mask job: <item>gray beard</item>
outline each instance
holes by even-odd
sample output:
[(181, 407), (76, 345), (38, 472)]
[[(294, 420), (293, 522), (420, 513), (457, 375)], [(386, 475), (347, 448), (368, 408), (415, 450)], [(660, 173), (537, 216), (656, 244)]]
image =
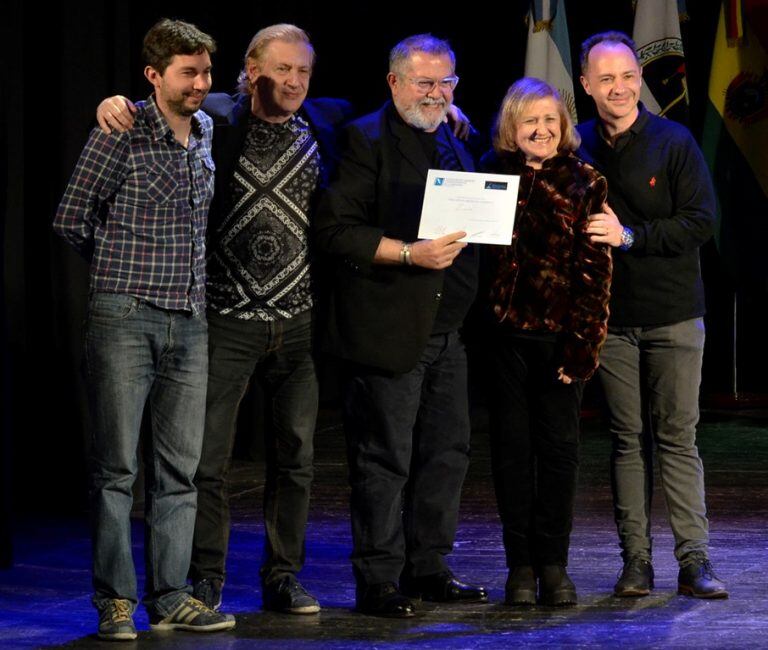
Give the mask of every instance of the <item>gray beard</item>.
[(439, 127), (444, 120), (450, 105), (446, 102), (442, 107), (440, 114), (431, 119), (425, 116), (420, 110), (420, 104), (408, 107), (401, 110), (403, 119), (410, 125), (424, 131), (432, 131)]

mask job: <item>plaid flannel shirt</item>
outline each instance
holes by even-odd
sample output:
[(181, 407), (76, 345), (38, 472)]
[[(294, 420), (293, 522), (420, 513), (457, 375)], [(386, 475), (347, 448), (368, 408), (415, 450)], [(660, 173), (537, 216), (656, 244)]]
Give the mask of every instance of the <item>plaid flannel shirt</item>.
[(90, 291), (125, 293), (145, 300), (163, 309), (202, 312), (205, 307), (205, 234), (208, 210), (214, 189), (214, 166), (211, 156), (212, 120), (199, 110), (193, 117), (188, 149), (178, 142), (152, 97), (147, 101), (138, 103), (134, 128), (127, 133), (106, 135), (96, 127), (91, 133), (59, 206), (54, 222), (54, 230), (91, 262)]

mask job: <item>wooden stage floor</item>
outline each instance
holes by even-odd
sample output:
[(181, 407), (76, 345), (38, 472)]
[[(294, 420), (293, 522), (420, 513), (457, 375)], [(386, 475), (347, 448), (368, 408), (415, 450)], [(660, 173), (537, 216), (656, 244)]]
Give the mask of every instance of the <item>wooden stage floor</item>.
[[(316, 479), (308, 532), (306, 567), (301, 575), (302, 583), (320, 599), (323, 609), (319, 616), (299, 617), (261, 612), (258, 567), (263, 538), (260, 513), (263, 476), (261, 464), (238, 461), (233, 471), (232, 500), (234, 513), (229, 570), (223, 609), (238, 616), (235, 631), (204, 636), (180, 632), (162, 635), (150, 632), (143, 609), (137, 610), (138, 642), (119, 644), (95, 640), (96, 615), (90, 604), (88, 527), (84, 519), (22, 520), (16, 529), (16, 568), (0, 573), (0, 648), (44, 647), (273, 648), (305, 649), (356, 648), (607, 648), (768, 648), (768, 412), (739, 413), (705, 412), (699, 432), (699, 444), (706, 472), (711, 533), (711, 558), (719, 576), (727, 581), (732, 596), (726, 601), (700, 601), (676, 595), (677, 569), (660, 489), (656, 490), (653, 516), (655, 591), (645, 599), (617, 599), (610, 595), (620, 564), (611, 508), (608, 467), (609, 439), (604, 425), (595, 419), (584, 422), (580, 481), (569, 569), (579, 591), (579, 606), (569, 609), (505, 607), (502, 603), (506, 571), (491, 485), (487, 442), (482, 412), (476, 413), (471, 469), (466, 482), (457, 541), (450, 562), (458, 577), (489, 587), (490, 605), (438, 606), (424, 603), (416, 618), (400, 622), (353, 614), (354, 590), (348, 558), (350, 547), (345, 460), (337, 413), (324, 412), (317, 433)], [(136, 566), (141, 567), (142, 523), (134, 521)]]

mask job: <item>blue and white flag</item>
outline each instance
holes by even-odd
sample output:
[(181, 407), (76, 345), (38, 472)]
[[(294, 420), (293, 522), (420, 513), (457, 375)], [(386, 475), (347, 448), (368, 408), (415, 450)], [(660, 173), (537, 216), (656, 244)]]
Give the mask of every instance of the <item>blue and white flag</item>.
[(532, 0), (528, 16), (528, 35), (525, 64), (525, 76), (541, 78), (557, 88), (574, 121), (577, 121), (574, 93), (569, 37), (564, 0)]

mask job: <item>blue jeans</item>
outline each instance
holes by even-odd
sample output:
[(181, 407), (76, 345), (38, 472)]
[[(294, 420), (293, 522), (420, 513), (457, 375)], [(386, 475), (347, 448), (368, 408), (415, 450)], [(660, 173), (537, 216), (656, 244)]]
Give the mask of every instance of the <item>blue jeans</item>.
[(313, 471), (313, 441), (318, 405), (318, 386), (313, 355), (313, 319), (311, 310), (291, 318), (277, 321), (245, 321), (209, 312), (210, 333), (208, 395), (202, 456), (195, 480), (198, 491), (198, 508), (190, 573), (192, 580), (224, 576), (230, 526), (229, 506), (226, 484), (234, 441), (238, 407), (250, 381), (259, 381), (264, 389), (268, 425), (265, 433), (266, 469), (264, 496), (265, 547), (261, 575), (263, 584), (270, 583), (287, 574), (296, 574), (304, 566), (305, 536)]
[(109, 599), (119, 598), (137, 602), (136, 576), (131, 551), (130, 513), (132, 505), (132, 488), (138, 472), (137, 452), (143, 411), (148, 402), (151, 415), (151, 435), (145, 444), (147, 490), (145, 551), (146, 581), (144, 602), (150, 612), (163, 616), (172, 612), (190, 592), (186, 582), (196, 509), (196, 492), (193, 481), (202, 443), (207, 371), (207, 325), (204, 317), (161, 309), (127, 294), (94, 293), (90, 300), (86, 329), (84, 359), (91, 414), (90, 489), (93, 545), (94, 605), (101, 610)]
[(353, 544), (352, 563), (359, 591), (372, 584), (400, 581), (401, 576), (420, 577), (446, 570), (445, 555), (452, 550), (457, 524), (461, 491), (469, 460), (470, 427), (468, 409), (467, 370), (465, 351), (458, 332), (431, 336), (415, 369), (403, 374), (392, 374), (350, 364), (345, 379), (344, 412), (350, 476)]
[(651, 560), (650, 512), (653, 483), (653, 451), (658, 459), (662, 487), (675, 540), (675, 556), (681, 562), (691, 552), (708, 553), (708, 523), (706, 515), (703, 466), (696, 446), (696, 427), (699, 417), (699, 391), (705, 334), (703, 319), (697, 318), (670, 325), (654, 327), (610, 327), (606, 342), (601, 352), (599, 372), (610, 413), (610, 425), (613, 443), (612, 466), (615, 518), (625, 561), (634, 557)]

